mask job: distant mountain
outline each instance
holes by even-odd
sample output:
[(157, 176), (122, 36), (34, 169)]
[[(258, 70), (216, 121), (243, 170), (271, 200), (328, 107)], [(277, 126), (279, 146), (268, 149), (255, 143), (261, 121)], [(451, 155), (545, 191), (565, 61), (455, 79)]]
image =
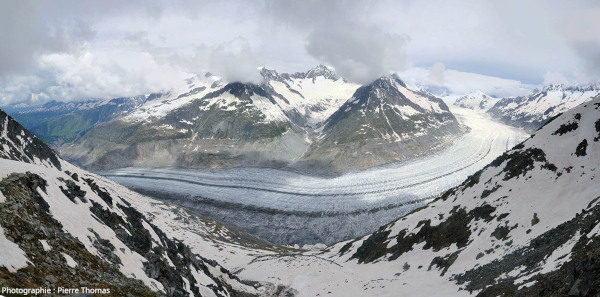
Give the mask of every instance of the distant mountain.
[(150, 94), (131, 97), (118, 98), (107, 100), (94, 100), (74, 102), (63, 102), (51, 101), (38, 108), (18, 111), (11, 114), (19, 121), (29, 128), (34, 134), (39, 135), (41, 139), (47, 142), (58, 146), (62, 143), (72, 141), (89, 131), (96, 125), (125, 115), (129, 112), (139, 107), (145, 102), (163, 96), (159, 94)]
[[(265, 292), (265, 287), (259, 284), (247, 285), (217, 263), (192, 252), (188, 246), (167, 234), (153, 224), (128, 201), (143, 198), (123, 187), (80, 169), (60, 159), (54, 151), (0, 110), (0, 174), (0, 245), (2, 249), (0, 256), (0, 282), (3, 286), (13, 288), (41, 288), (51, 287), (78, 288), (85, 287), (99, 291), (78, 293), (123, 296), (256, 296)], [(50, 295), (64, 295), (54, 290)]]
[(61, 146), (61, 155), (78, 163), (93, 169), (104, 169), (127, 166), (225, 167), (244, 164), (270, 166), (279, 162), (284, 164), (300, 156), (308, 145), (304, 138), (305, 132), (291, 121), (279, 106), (273, 96), (258, 84), (228, 83), (227, 84), (193, 90), (180, 94), (173, 94), (156, 103), (148, 104), (126, 116), (97, 126), (75, 142)]
[[(432, 152), (447, 144), (463, 132), (443, 101), (423, 92), (411, 91), (396, 77), (388, 79), (388, 86), (382, 79), (362, 88), (340, 77), (330, 68), (320, 65), (305, 72), (286, 74), (264, 68), (260, 70), (263, 80), (262, 84), (226, 82), (208, 73), (191, 78), (185, 88), (154, 95), (137, 97), (127, 104), (110, 102), (54, 103), (34, 111), (17, 113), (21, 118), (43, 138), (54, 143), (62, 156), (82, 166), (96, 170), (133, 166), (223, 167), (248, 166), (288, 167), (326, 174), (335, 174), (382, 164)], [(347, 101), (366, 100), (371, 88), (381, 104), (369, 103), (350, 110), (355, 104)], [(345, 151), (354, 154), (355, 162), (349, 163)], [(372, 125), (373, 131), (368, 131), (359, 123)], [(357, 152), (365, 152), (363, 156), (356, 158)], [(387, 144), (377, 147), (381, 140)], [(364, 117), (372, 117), (368, 124)], [(353, 114), (361, 110), (366, 114)]]
[(357, 89), (353, 96), (328, 118), (319, 135), (309, 151), (303, 158), (304, 166), (313, 167), (315, 163), (324, 168), (342, 172), (370, 167), (430, 153), (438, 149), (463, 133), (465, 128), (461, 127), (444, 102), (440, 99), (423, 92), (411, 91), (396, 74), (389, 77), (381, 77), (370, 84)]
[(454, 105), (461, 107), (470, 109), (475, 110), (482, 110), (486, 111), (492, 107), (498, 100), (498, 99), (493, 98), (484, 93), (480, 91), (476, 91), (460, 97), (454, 102)]
[(597, 96), (600, 94), (600, 85), (577, 86), (551, 85), (540, 90), (536, 90), (531, 94), (527, 96), (512, 98), (505, 98), (500, 100), (491, 108), (488, 111), (492, 116), (506, 123), (532, 132), (539, 128), (547, 121), (553, 117)]
[(322, 65), (320, 65), (308, 71), (291, 74), (284, 73), (280, 74), (273, 70), (261, 69), (261, 73), (264, 79), (262, 87), (272, 95), (274, 99), (291, 121), (301, 127), (306, 127), (309, 133), (313, 132), (312, 130), (319, 128), (324, 122), (328, 118), (348, 100), (360, 85), (350, 83), (340, 77), (331, 69)]
[[(350, 267), (362, 263), (365, 270), (376, 271), (378, 279), (389, 279), (385, 286), (369, 288), (382, 295), (393, 290), (407, 292), (422, 289), (420, 279), (426, 279), (428, 291), (448, 295), (507, 296), (595, 296), (600, 293), (600, 186), (598, 182), (600, 165), (600, 99), (594, 99), (564, 113), (544, 126), (531, 138), (518, 145), (469, 178), (461, 185), (448, 191), (427, 206), (385, 226), (369, 236), (337, 244), (329, 249), (327, 258)], [(397, 283), (404, 286), (394, 286), (392, 280)]]

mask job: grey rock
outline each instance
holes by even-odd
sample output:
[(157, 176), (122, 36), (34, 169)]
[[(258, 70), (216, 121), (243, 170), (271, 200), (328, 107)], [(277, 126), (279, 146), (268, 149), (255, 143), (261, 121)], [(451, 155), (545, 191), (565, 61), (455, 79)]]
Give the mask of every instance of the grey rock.
[(46, 275), (44, 279), (49, 282), (49, 283), (54, 284), (58, 282), (58, 278), (56, 276), (52, 275)]

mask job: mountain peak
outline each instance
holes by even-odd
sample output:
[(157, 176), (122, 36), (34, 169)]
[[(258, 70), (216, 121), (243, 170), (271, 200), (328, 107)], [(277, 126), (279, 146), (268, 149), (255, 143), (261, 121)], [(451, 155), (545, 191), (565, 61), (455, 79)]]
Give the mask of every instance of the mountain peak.
[(272, 79), (277, 79), (279, 78), (279, 74), (276, 70), (268, 69), (264, 67), (261, 67), (260, 69), (260, 73), (263, 78), (267, 80)]
[(320, 64), (304, 73), (296, 73), (292, 76), (296, 78), (301, 78), (314, 79), (320, 76), (325, 78), (327, 79), (336, 80), (340, 79), (340, 77), (334, 70), (334, 69), (324, 65)]
[(488, 95), (482, 91), (481, 90), (477, 90), (472, 92), (471, 92), (467, 95), (472, 95), (483, 96), (487, 97)]
[(475, 110), (482, 110), (486, 111), (490, 109), (497, 101), (493, 98), (482, 91), (478, 90), (466, 94), (458, 98), (454, 103), (454, 105), (464, 108)]
[(267, 81), (271, 80), (274, 81), (279, 81), (286, 80), (291, 78), (302, 79), (314, 79), (318, 77), (323, 77), (334, 81), (340, 79), (341, 77), (335, 73), (333, 69), (327, 66), (321, 64), (305, 72), (297, 72), (291, 75), (287, 73), (279, 73), (275, 70), (268, 69), (264, 67), (259, 68), (260, 73), (264, 80)]
[(392, 87), (396, 88), (395, 84), (398, 84), (406, 89), (406, 85), (395, 72), (393, 74), (386, 76), (382, 76), (377, 79), (370, 84), (374, 87), (380, 87), (387, 88)]

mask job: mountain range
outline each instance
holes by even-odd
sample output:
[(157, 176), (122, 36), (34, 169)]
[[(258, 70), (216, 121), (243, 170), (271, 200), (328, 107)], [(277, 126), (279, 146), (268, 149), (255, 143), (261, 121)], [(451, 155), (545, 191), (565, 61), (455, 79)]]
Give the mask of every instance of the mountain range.
[(591, 85), (549, 85), (542, 88), (534, 90), (530, 95), (525, 96), (504, 98), (498, 101), (488, 112), (493, 117), (505, 123), (513, 126), (522, 128), (529, 132), (533, 132), (553, 117), (595, 97), (600, 94), (600, 85), (593, 84)]
[(62, 157), (94, 171), (130, 166), (163, 167), (167, 166), (188, 167), (224, 167), (241, 166), (282, 167), (329, 175), (335, 175), (423, 155), (436, 151), (447, 145), (464, 133), (466, 128), (460, 125), (443, 101), (426, 93), (409, 89), (397, 76), (381, 77), (369, 85), (361, 86), (351, 83), (340, 77), (331, 68), (321, 65), (306, 72), (287, 74), (264, 68), (259, 69), (264, 81), (260, 84), (232, 82), (227, 83), (209, 73), (188, 79), (186, 88), (165, 93), (139, 96), (129, 101), (123, 98), (79, 103), (50, 103), (41, 108), (13, 113), (15, 117), (43, 139), (54, 144)]

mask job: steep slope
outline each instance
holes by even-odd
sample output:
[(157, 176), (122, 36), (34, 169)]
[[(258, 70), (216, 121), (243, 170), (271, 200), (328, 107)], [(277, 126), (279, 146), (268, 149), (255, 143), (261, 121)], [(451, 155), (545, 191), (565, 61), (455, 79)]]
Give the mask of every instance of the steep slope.
[(353, 96), (328, 118), (319, 136), (303, 159), (304, 164), (299, 165), (300, 168), (319, 167), (323, 173), (341, 173), (353, 170), (366, 168), (431, 153), (446, 145), (464, 132), (464, 131), (443, 101), (425, 93), (412, 91), (394, 74), (393, 76), (379, 78), (371, 84), (357, 89)]
[(106, 181), (59, 159), (53, 151), (0, 110), (1, 135), (0, 162), (0, 244), (2, 251), (0, 258), (0, 286), (15, 288), (59, 287), (72, 288), (87, 287), (97, 289), (96, 293), (123, 296), (130, 294), (137, 296), (253, 296), (259, 293), (258, 289), (242, 282), (215, 262), (193, 253), (182, 241), (171, 238), (153, 224), (128, 201), (137, 197), (121, 186)]
[(76, 142), (61, 147), (61, 155), (94, 169), (103, 169), (128, 166), (173, 166), (196, 167), (218, 167), (238, 165), (272, 165), (281, 162), (285, 164), (302, 154), (306, 145), (302, 131), (293, 125), (277, 104), (271, 95), (258, 85), (238, 83), (230, 83), (221, 87), (205, 88), (200, 91), (181, 94), (176, 97), (175, 108), (162, 105), (135, 112), (129, 116), (99, 125)]
[(0, 110), (0, 158), (31, 163), (48, 167), (54, 167), (60, 170), (62, 166), (60, 160), (54, 151), (48, 148), (46, 144), (32, 134), (27, 130), (23, 129), (23, 127), (11, 117), (7, 115), (4, 111)]
[(486, 111), (492, 107), (499, 100), (494, 98), (493, 98), (484, 93), (480, 91), (476, 91), (460, 97), (454, 102), (454, 105), (461, 107), (470, 109), (475, 110), (482, 110)]
[[(438, 288), (438, 295), (468, 295), (474, 293), (480, 296), (534, 296), (554, 294), (558, 295), (593, 296), (600, 293), (600, 185), (597, 180), (600, 166), (600, 99), (595, 99), (563, 114), (540, 129), (533, 137), (518, 145), (466, 180), (461, 186), (451, 189), (431, 204), (381, 228), (370, 236), (336, 245), (326, 254), (328, 258), (349, 267), (364, 267), (364, 272), (383, 271), (376, 275), (370, 275), (370, 279), (393, 279), (397, 283), (404, 283), (404, 293), (416, 289), (409, 281), (419, 277), (428, 279), (428, 286)], [(455, 288), (448, 292), (449, 284), (454, 284)]]
[(174, 88), (167, 93), (153, 100), (149, 100), (139, 107), (133, 110), (123, 118), (123, 121), (135, 123), (142, 122), (150, 122), (164, 117), (170, 112), (183, 106), (223, 87), (225, 84), (220, 77), (215, 76), (208, 72), (194, 75), (186, 80), (183, 87)]
[(274, 99), (291, 120), (301, 127), (305, 127), (311, 132), (318, 127), (347, 101), (360, 85), (348, 82), (339, 76), (331, 69), (323, 65), (320, 65), (306, 72), (300, 72), (292, 74), (283, 73), (279, 74), (275, 70), (261, 69), (261, 74), (264, 79), (263, 85), (265, 89), (271, 93)]
[(166, 99), (156, 100), (143, 105), (124, 117), (98, 126), (76, 142), (61, 146), (62, 155), (92, 169), (105, 169), (128, 166), (171, 166), (200, 167), (259, 166), (280, 167), (288, 165), (297, 160), (308, 148), (313, 130), (317, 127), (349, 98), (358, 86), (347, 82), (324, 66), (319, 66), (304, 73), (280, 74), (273, 70), (261, 69), (264, 81), (261, 85), (238, 83), (224, 83), (212, 77), (190, 83), (190, 89), (180, 94), (169, 95)]
[(523, 128), (531, 133), (540, 127), (551, 118), (599, 95), (600, 89), (600, 85), (578, 86), (550, 85), (540, 90), (536, 90), (531, 94), (527, 96), (512, 98), (505, 98), (500, 100), (491, 108), (488, 111), (493, 117), (513, 126)]

